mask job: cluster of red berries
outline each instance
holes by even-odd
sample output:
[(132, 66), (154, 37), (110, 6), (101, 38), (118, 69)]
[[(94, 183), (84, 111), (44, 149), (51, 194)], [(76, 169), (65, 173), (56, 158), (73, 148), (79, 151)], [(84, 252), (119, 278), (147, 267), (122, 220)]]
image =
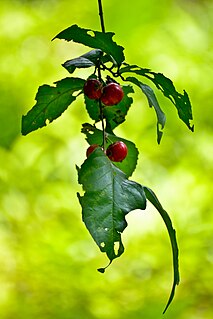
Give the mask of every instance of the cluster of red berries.
[[(116, 141), (118, 142), (115, 142), (110, 145), (109, 146), (106, 151), (106, 154), (110, 160), (116, 162), (120, 162), (124, 160), (126, 158), (128, 151), (127, 147), (125, 143), (121, 141)], [(87, 157), (100, 145), (97, 144), (93, 144), (88, 148), (86, 153)]]
[[(112, 82), (109, 83), (104, 86), (102, 84), (99, 80), (91, 78), (85, 82), (84, 89), (84, 93), (88, 98), (98, 100), (100, 99), (102, 103), (106, 106), (112, 106), (117, 104), (124, 98), (124, 93), (121, 87), (118, 83)], [(117, 141), (117, 142), (110, 144), (106, 151), (106, 154), (111, 161), (117, 162), (121, 162), (126, 158), (128, 151), (126, 144), (121, 141)], [(89, 156), (99, 145), (93, 143), (87, 150), (86, 155)]]
[(122, 99), (124, 95), (124, 93), (121, 87), (118, 83), (111, 82), (105, 86), (103, 86), (101, 82), (99, 80), (90, 78), (86, 81), (84, 87), (84, 93), (88, 98), (97, 100), (100, 99), (103, 104), (107, 106), (112, 106), (118, 104)]

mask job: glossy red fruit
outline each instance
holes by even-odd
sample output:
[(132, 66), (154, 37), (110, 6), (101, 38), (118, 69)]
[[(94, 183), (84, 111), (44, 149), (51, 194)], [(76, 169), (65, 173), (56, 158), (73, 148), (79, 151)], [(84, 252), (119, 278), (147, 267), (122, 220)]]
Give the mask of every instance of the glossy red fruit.
[(93, 99), (99, 99), (101, 97), (102, 93), (102, 85), (100, 81), (96, 79), (89, 79), (85, 82), (84, 87), (84, 93), (88, 98)]
[(107, 149), (106, 154), (109, 158), (112, 161), (116, 162), (120, 162), (124, 160), (126, 158), (128, 151), (126, 144), (121, 141), (118, 141), (110, 145)]
[(107, 106), (112, 106), (118, 104), (122, 99), (124, 95), (124, 93), (120, 85), (116, 83), (111, 82), (103, 88), (103, 92), (101, 98), (102, 103)]
[(97, 144), (93, 144), (91, 145), (90, 145), (86, 152), (87, 159), (89, 157), (94, 150), (98, 147), (100, 146)]

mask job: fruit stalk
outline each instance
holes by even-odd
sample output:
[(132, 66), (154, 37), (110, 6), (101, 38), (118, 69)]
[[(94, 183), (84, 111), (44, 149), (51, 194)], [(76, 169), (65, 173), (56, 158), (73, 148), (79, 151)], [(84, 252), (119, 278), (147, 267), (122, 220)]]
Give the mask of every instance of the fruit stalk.
[[(105, 127), (104, 121), (103, 106), (100, 98), (99, 97), (99, 102), (100, 116), (102, 125), (103, 137), (103, 149), (105, 152), (106, 148), (106, 142)], [(100, 82), (102, 82), (101, 73), (100, 64), (99, 62), (98, 69), (98, 78)]]

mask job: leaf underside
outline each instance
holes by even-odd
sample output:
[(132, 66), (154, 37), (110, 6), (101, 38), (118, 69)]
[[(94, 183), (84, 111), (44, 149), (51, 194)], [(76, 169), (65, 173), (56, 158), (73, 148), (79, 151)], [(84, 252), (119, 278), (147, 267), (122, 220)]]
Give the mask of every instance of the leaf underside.
[(120, 256), (124, 252), (124, 247), (121, 238), (121, 234), (127, 225), (125, 217), (131, 210), (138, 209), (144, 210), (146, 207), (146, 200), (144, 191), (142, 186), (135, 182), (128, 180), (126, 175), (112, 163), (104, 153), (101, 148), (97, 148), (82, 165), (78, 172), (79, 183), (82, 185), (85, 192), (83, 197), (78, 194), (79, 201), (82, 207), (82, 212), (83, 220), (90, 233), (102, 252), (106, 253), (110, 261)]
[(78, 78), (66, 78), (57, 82), (55, 87), (47, 85), (44, 85), (39, 88), (35, 98), (37, 102), (34, 106), (26, 115), (22, 117), (22, 134), (26, 135), (31, 132), (46, 125), (54, 120), (59, 117), (76, 98), (73, 94), (74, 92), (82, 90), (85, 80)]
[(102, 50), (98, 49), (94, 49), (86, 53), (81, 56), (67, 61), (62, 65), (69, 73), (73, 73), (74, 72), (76, 68), (82, 68), (97, 67), (100, 62), (105, 63), (110, 61), (113, 62), (111, 56), (108, 55), (103, 53)]
[(80, 43), (84, 45), (95, 49), (99, 49), (111, 56), (112, 56), (119, 66), (121, 65), (125, 58), (123, 52), (124, 48), (116, 44), (112, 39), (114, 35), (114, 33), (110, 32), (103, 33), (98, 31), (94, 31), (89, 29), (80, 28), (80, 27), (76, 25), (72, 25), (72, 26), (64, 30), (54, 37), (53, 40), (57, 38), (59, 39), (63, 39), (67, 41), (72, 41), (78, 43)]

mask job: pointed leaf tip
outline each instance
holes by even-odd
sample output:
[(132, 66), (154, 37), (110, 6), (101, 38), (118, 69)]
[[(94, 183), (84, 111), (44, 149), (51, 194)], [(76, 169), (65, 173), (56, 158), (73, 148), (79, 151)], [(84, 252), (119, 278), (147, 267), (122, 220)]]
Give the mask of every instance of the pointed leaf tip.
[(66, 78), (54, 83), (57, 85), (53, 86), (46, 85), (40, 86), (36, 95), (36, 103), (33, 107), (27, 114), (22, 117), (22, 134), (25, 135), (33, 131), (43, 127), (50, 123), (61, 115), (67, 108), (77, 97), (72, 94), (77, 91), (82, 90), (85, 80), (78, 78)]
[(173, 265), (173, 282), (171, 292), (168, 301), (164, 310), (163, 313), (165, 313), (174, 298), (176, 286), (178, 285), (180, 280), (179, 271), (179, 261), (178, 257), (179, 255), (178, 246), (177, 242), (175, 229), (173, 228), (171, 220), (168, 214), (163, 208), (157, 197), (153, 191), (149, 188), (144, 186), (144, 190), (147, 198), (159, 212), (166, 226), (169, 236), (172, 249)]
[(188, 95), (186, 91), (184, 89), (183, 94), (182, 94), (177, 91), (172, 81), (161, 73), (155, 73), (148, 69), (140, 68), (139, 66), (135, 65), (127, 65), (126, 63), (126, 66), (121, 68), (120, 71), (121, 74), (131, 72), (129, 73), (134, 73), (138, 75), (143, 76), (152, 81), (155, 85), (164, 95), (167, 98), (173, 103), (177, 110), (179, 118), (184, 122), (191, 131), (194, 131), (194, 127), (195, 126), (190, 123), (193, 119), (192, 112), (192, 108), (190, 100)]
[(101, 268), (97, 269), (97, 271), (101, 273), (105, 273), (105, 268)]

